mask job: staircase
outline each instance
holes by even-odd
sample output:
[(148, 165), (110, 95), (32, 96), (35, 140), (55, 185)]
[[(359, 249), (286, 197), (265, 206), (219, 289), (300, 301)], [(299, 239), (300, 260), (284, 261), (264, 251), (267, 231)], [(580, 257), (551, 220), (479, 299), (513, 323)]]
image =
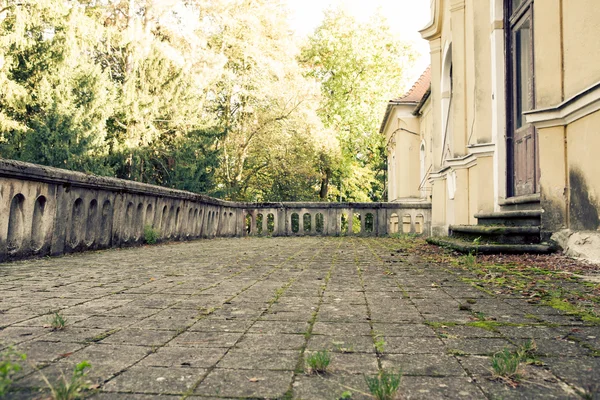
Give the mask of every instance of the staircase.
[(526, 253), (541, 254), (547, 254), (556, 251), (555, 247), (549, 243), (542, 243), (541, 236), (541, 210), (538, 196), (529, 196), (518, 199), (510, 199), (501, 204), (501, 211), (496, 212), (476, 214), (478, 225), (450, 225), (448, 237), (432, 237), (428, 239), (430, 243), (447, 247), (464, 253), (495, 254), (499, 253), (508, 254), (522, 254)]

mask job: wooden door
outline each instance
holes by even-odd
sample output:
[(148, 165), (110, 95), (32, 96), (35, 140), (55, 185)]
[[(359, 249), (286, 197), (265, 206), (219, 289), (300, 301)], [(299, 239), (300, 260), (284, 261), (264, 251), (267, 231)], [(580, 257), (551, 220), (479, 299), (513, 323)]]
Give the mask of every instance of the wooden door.
[(535, 90), (533, 44), (533, 0), (509, 0), (506, 8), (507, 56), (507, 141), (508, 165), (508, 192), (510, 196), (518, 196), (532, 194), (538, 192), (539, 167), (537, 143), (537, 133), (534, 127), (526, 122), (523, 113), (533, 109), (535, 105)]

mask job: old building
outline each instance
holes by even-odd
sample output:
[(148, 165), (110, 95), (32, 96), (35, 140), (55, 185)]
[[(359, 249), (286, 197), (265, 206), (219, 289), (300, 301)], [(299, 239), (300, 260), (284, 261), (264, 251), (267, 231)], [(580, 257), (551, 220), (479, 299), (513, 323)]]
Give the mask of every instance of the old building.
[[(600, 145), (600, 10), (596, 0), (432, 0), (432, 22), (420, 32), (430, 45), (431, 67), (406, 96), (390, 102), (380, 130), (388, 139), (389, 161), (389, 200), (419, 198), (432, 203), (431, 233), (435, 236), (480, 237), (492, 243), (530, 244), (525, 250), (543, 252), (549, 249), (545, 244), (552, 238), (570, 253), (600, 261), (600, 162), (595, 158)], [(423, 84), (430, 74), (430, 85), (423, 91)]]

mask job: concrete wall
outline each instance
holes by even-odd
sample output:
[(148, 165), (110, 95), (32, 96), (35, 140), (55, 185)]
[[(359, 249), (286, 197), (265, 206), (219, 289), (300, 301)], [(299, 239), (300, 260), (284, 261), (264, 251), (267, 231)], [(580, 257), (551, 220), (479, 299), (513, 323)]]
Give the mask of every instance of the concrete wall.
[(430, 41), (432, 78), (430, 98), (421, 112), (420, 130), (427, 149), (426, 168), (429, 172), (427, 186), (433, 207), (432, 234), (437, 235), (447, 235), (449, 224), (476, 224), (475, 213), (494, 211), (498, 203), (497, 181), (494, 175), (494, 160), (496, 148), (493, 125), (496, 121), (493, 117), (494, 82), (492, 78), (492, 52), (493, 42), (490, 38), (491, 1), (457, 0), (436, 0), (432, 2), (433, 23), (421, 32), (423, 37)]
[(394, 231), (399, 225), (392, 222), (403, 217), (405, 221), (404, 231), (408, 233), (429, 232), (430, 208), (429, 204), (395, 203), (240, 203), (224, 201), (197, 194), (124, 180), (90, 175), (32, 164), (8, 160), (0, 160), (0, 261), (37, 256), (54, 255), (106, 248), (141, 245), (144, 241), (144, 228), (148, 227), (158, 232), (158, 241), (172, 241), (219, 237), (241, 237), (249, 235), (291, 236), (296, 235), (353, 235), (382, 236)]
[(542, 218), (542, 228), (546, 235), (560, 231), (555, 237), (570, 255), (584, 257), (600, 263), (600, 166), (596, 152), (600, 145), (600, 51), (600, 9), (596, 0), (549, 0), (534, 3), (536, 107), (526, 118), (537, 128), (539, 149)]
[(383, 133), (386, 137), (388, 152), (388, 201), (396, 201), (411, 198), (419, 198), (423, 195), (420, 190), (420, 158), (419, 151), (421, 142), (420, 127), (420, 119), (412, 114), (416, 104), (401, 104), (393, 106), (388, 122)]

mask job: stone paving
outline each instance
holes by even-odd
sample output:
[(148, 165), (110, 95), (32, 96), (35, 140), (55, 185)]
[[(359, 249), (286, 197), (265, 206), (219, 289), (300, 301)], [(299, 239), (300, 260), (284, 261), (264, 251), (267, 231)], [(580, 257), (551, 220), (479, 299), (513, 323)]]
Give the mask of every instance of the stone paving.
[[(494, 295), (478, 290), (461, 279), (460, 271), (426, 261), (406, 252), (399, 251), (393, 238), (275, 238), (221, 239), (106, 251), (26, 261), (0, 265), (0, 342), (27, 354), (29, 363), (18, 375), (9, 398), (39, 398), (49, 395), (39, 370), (53, 383), (82, 360), (91, 362), (89, 376), (97, 389), (89, 394), (93, 399), (216, 399), (231, 398), (338, 399), (348, 390), (354, 399), (370, 398), (364, 378), (383, 369), (404, 371), (398, 398), (410, 399), (581, 398), (575, 391), (598, 397), (600, 333), (599, 326), (589, 326), (550, 307), (532, 305), (517, 296)], [(536, 341), (538, 366), (526, 366), (524, 381), (515, 388), (491, 377), (491, 355), (503, 349), (513, 349), (532, 337)], [(326, 349), (331, 353), (331, 364), (324, 375), (309, 374), (305, 361), (313, 352)], [(65, 330), (51, 331), (48, 325), (50, 313), (57, 310), (68, 319)], [(499, 321), (492, 328), (471, 323), (479, 311)], [(574, 331), (582, 340), (565, 340)], [(460, 310), (467, 302), (470, 310)]]

